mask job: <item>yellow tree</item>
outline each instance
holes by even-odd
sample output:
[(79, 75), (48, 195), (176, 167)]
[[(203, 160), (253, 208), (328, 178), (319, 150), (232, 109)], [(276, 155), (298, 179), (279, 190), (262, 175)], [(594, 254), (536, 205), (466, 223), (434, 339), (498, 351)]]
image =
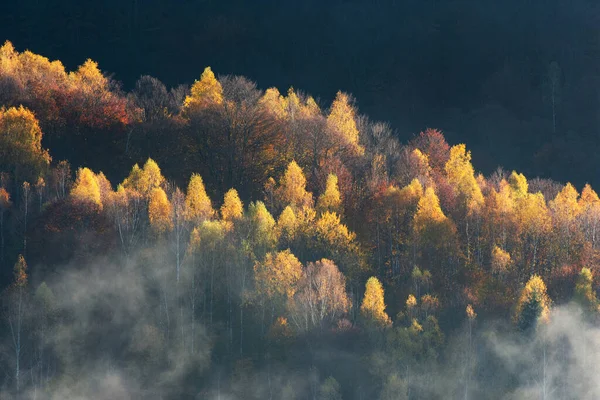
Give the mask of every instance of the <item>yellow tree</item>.
[(478, 216), (484, 201), (483, 195), (475, 177), (474, 170), (471, 161), (471, 155), (470, 151), (466, 151), (466, 147), (463, 143), (450, 148), (450, 156), (445, 166), (448, 183), (457, 191), (461, 208), (461, 212), (464, 216), (464, 229), (467, 247), (466, 251), (467, 259), (470, 260), (471, 252), (471, 247), (472, 225), (471, 220), (478, 220)]
[(172, 206), (167, 197), (166, 193), (159, 187), (155, 187), (150, 193), (148, 208), (148, 215), (151, 226), (158, 235), (173, 230), (172, 211)]
[(277, 221), (277, 228), (279, 232), (280, 237), (284, 240), (284, 242), (288, 243), (294, 240), (298, 226), (298, 220), (291, 206), (287, 206), (280, 215)]
[(223, 103), (223, 89), (210, 67), (206, 67), (201, 76), (200, 80), (196, 80), (194, 84), (192, 85), (190, 93), (184, 100), (183, 109), (184, 114), (187, 114), (199, 111)]
[(160, 168), (156, 162), (150, 158), (149, 158), (144, 165), (142, 170), (136, 163), (132, 169), (128, 177), (123, 181), (122, 185), (126, 188), (135, 190), (144, 196), (149, 196), (152, 190), (159, 187), (164, 183), (165, 179), (162, 175)]
[(350, 98), (347, 94), (340, 91), (332, 104), (330, 112), (327, 118), (327, 124), (331, 133), (337, 140), (339, 149), (343, 151), (348, 151), (352, 154), (356, 155), (360, 155), (364, 153), (364, 149), (359, 142), (359, 132), (356, 123), (356, 111), (350, 102)]
[(596, 293), (593, 287), (593, 274), (589, 268), (584, 267), (581, 270), (577, 278), (575, 287), (574, 300), (587, 312), (589, 312), (595, 315), (600, 311), (600, 303), (597, 298)]
[(232, 223), (233, 221), (241, 219), (243, 215), (243, 206), (242, 202), (239, 197), (238, 193), (235, 189), (231, 189), (226, 192), (224, 198), (224, 202), (220, 209), (222, 220), (228, 223)]
[(417, 204), (417, 209), (413, 219), (413, 228), (415, 232), (421, 239), (428, 240), (432, 240), (435, 242), (439, 239), (443, 239), (443, 235), (449, 233), (452, 229), (452, 223), (443, 212), (440, 206), (439, 199), (432, 187), (428, 187), (425, 191), (424, 195), (420, 198)]
[(489, 232), (491, 245), (498, 243), (502, 249), (506, 249), (509, 236), (511, 232), (511, 228), (515, 219), (515, 208), (516, 206), (511, 185), (504, 179), (500, 182), (498, 191), (492, 188), (487, 199), (488, 212), (487, 219), (487, 225)]
[(513, 170), (508, 180), (510, 187), (512, 196), (515, 201), (518, 201), (525, 197), (528, 193), (528, 183), (526, 178), (522, 173), (517, 173)]
[(23, 180), (35, 181), (49, 166), (51, 158), (47, 150), (42, 148), (42, 131), (34, 114), (29, 110), (21, 106), (17, 108), (13, 107), (6, 109), (0, 106), (0, 169), (12, 173), (14, 181), (17, 185)]
[(264, 95), (260, 98), (259, 104), (271, 115), (280, 120), (284, 120), (288, 116), (287, 104), (287, 100), (282, 96), (277, 88), (270, 88), (265, 91)]
[(276, 191), (277, 197), (282, 206), (290, 205), (293, 209), (300, 209), (304, 207), (311, 207), (313, 203), (312, 193), (306, 191), (306, 179), (300, 166), (293, 160), (288, 166), (283, 176), (280, 181), (280, 184)]
[(317, 209), (319, 212), (323, 212), (327, 211), (341, 213), (341, 205), (342, 205), (340, 192), (338, 186), (338, 177), (334, 174), (329, 174), (327, 179), (325, 191), (319, 197), (317, 203)]
[(478, 205), (483, 205), (483, 195), (475, 177), (474, 170), (471, 161), (471, 151), (466, 151), (466, 147), (463, 143), (450, 148), (450, 157), (445, 166), (448, 182), (456, 189), (466, 206), (470, 203), (474, 203)]
[(277, 239), (277, 231), (275, 228), (276, 224), (274, 219), (267, 209), (263, 202), (259, 201), (255, 203), (251, 203), (248, 208), (248, 215), (250, 222), (250, 232), (249, 237), (254, 249), (255, 255), (261, 257), (269, 250), (275, 247)]
[(186, 220), (198, 223), (213, 216), (214, 212), (210, 199), (206, 192), (202, 177), (198, 174), (192, 174), (189, 182), (185, 199), (186, 215)]
[(521, 330), (526, 331), (536, 326), (538, 321), (546, 321), (549, 317), (549, 313), (551, 304), (551, 300), (548, 296), (546, 286), (542, 278), (537, 275), (533, 275), (522, 290), (516, 306), (514, 318), (516, 324)]
[(273, 318), (276, 306), (283, 306), (288, 299), (293, 297), (296, 292), (298, 283), (302, 275), (302, 266), (299, 260), (288, 249), (277, 253), (271, 252), (267, 253), (263, 261), (257, 261), (254, 266), (255, 287), (263, 307), (263, 312), (267, 301), (271, 301), (272, 316)]
[(559, 233), (559, 239), (558, 250), (559, 254), (564, 254), (567, 262), (570, 261), (570, 256), (572, 252), (572, 245), (571, 241), (573, 237), (574, 233), (577, 229), (576, 222), (581, 210), (578, 200), (579, 195), (576, 189), (568, 182), (561, 191), (556, 195), (555, 199), (550, 202), (550, 208), (552, 212), (554, 223)]
[[(524, 249), (525, 258), (530, 267), (528, 270), (532, 273), (536, 271), (539, 260), (540, 247), (544, 238), (550, 231), (552, 226), (550, 213), (548, 209), (543, 195), (539, 192), (534, 194), (529, 194), (517, 203), (516, 216), (522, 237), (521, 239)], [(525, 273), (527, 269), (521, 269)]]
[(365, 293), (363, 299), (360, 309), (361, 315), (368, 321), (378, 327), (386, 327), (391, 325), (391, 321), (385, 310), (386, 307), (384, 299), (384, 290), (379, 280), (375, 277), (370, 277), (367, 281), (365, 289)]
[(78, 202), (84, 202), (96, 204), (101, 209), (103, 206), (101, 199), (101, 190), (96, 175), (88, 168), (80, 168), (77, 172), (76, 180), (70, 194), (73, 199)]

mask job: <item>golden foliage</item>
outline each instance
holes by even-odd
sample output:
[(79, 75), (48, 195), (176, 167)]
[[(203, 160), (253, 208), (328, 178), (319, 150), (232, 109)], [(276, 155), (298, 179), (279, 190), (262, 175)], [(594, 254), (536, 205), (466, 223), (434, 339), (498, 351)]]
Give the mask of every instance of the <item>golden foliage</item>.
[(470, 151), (466, 151), (466, 147), (463, 143), (450, 148), (450, 157), (445, 166), (445, 170), (447, 175), (448, 181), (458, 192), (468, 208), (475, 208), (483, 204), (484, 199), (480, 188), (475, 178), (474, 171), (471, 161), (471, 155)]
[(512, 172), (508, 180), (513, 198), (517, 201), (525, 197), (528, 193), (528, 183), (526, 178), (523, 174), (512, 171)]
[(446, 222), (447, 218), (441, 209), (437, 195), (432, 187), (428, 187), (425, 191), (424, 195), (419, 199), (417, 206), (417, 211), (414, 216), (413, 223), (415, 231), (419, 233), (424, 231), (429, 226), (432, 224), (437, 224)]
[(276, 297), (291, 297), (295, 294), (298, 282), (302, 275), (302, 266), (299, 260), (288, 250), (282, 251), (275, 253), (270, 252), (266, 254), (265, 259), (261, 262), (256, 262), (254, 267), (256, 286), (259, 293), (269, 299)]
[(578, 200), (579, 195), (576, 189), (568, 182), (561, 191), (556, 195), (555, 199), (550, 202), (550, 208), (553, 212), (553, 214), (558, 221), (565, 224), (570, 225), (580, 213), (581, 209)]
[(216, 78), (210, 67), (206, 67), (201, 76), (200, 80), (195, 81), (191, 88), (190, 94), (185, 98), (183, 106), (183, 112), (188, 113), (197, 111), (223, 103), (223, 90), (221, 84)]
[(277, 88), (268, 88), (265, 92), (259, 101), (259, 103), (266, 111), (277, 119), (284, 120), (288, 116), (287, 102), (286, 98), (282, 96)]
[(506, 272), (512, 262), (510, 254), (498, 246), (494, 246), (491, 256), (491, 263), (492, 269), (495, 273), (502, 274)]
[(25, 169), (29, 177), (35, 179), (40, 170), (47, 168), (50, 164), (51, 158), (47, 150), (42, 148), (42, 138), (43, 134), (38, 122), (33, 112), (22, 106), (5, 109), (0, 107), (0, 168), (4, 165), (10, 166), (13, 169), (18, 168)]
[(296, 234), (297, 229), (298, 225), (298, 221), (294, 212), (291, 206), (287, 206), (282, 212), (279, 217), (277, 221), (277, 227), (280, 233), (289, 240), (293, 240)]
[(227, 222), (232, 222), (240, 219), (243, 215), (243, 206), (242, 202), (239, 197), (238, 193), (235, 189), (231, 189), (226, 192), (224, 198), (224, 202), (220, 209), (222, 219)]
[(165, 179), (162, 175), (160, 168), (156, 162), (150, 158), (149, 158), (144, 165), (143, 169), (140, 169), (136, 163), (127, 178), (123, 181), (122, 185), (126, 188), (135, 190), (144, 196), (148, 196), (154, 188), (158, 188), (164, 183)]
[(87, 202), (95, 204), (102, 209), (103, 205), (101, 195), (101, 189), (96, 175), (88, 168), (80, 168), (77, 172), (77, 177), (74, 185), (71, 191), (71, 196), (75, 201), (82, 202)]
[(340, 142), (340, 147), (349, 149), (352, 154), (361, 155), (364, 153), (364, 149), (359, 143), (359, 132), (356, 125), (356, 111), (350, 103), (350, 100), (348, 95), (340, 91), (332, 104), (330, 112), (327, 118), (327, 123), (329, 128), (335, 136), (339, 138)]
[(334, 212), (341, 212), (341, 197), (340, 192), (338, 186), (338, 177), (334, 174), (329, 174), (327, 179), (325, 191), (319, 197), (317, 203), (317, 209), (321, 212), (329, 211)]
[(589, 268), (583, 267), (577, 277), (575, 289), (574, 298), (587, 312), (597, 313), (599, 310), (599, 302), (597, 298), (596, 293), (593, 287), (593, 276), (592, 272)]
[(341, 223), (340, 218), (335, 212), (325, 211), (317, 221), (315, 226), (318, 237), (325, 241), (330, 246), (337, 248), (348, 248), (355, 239), (356, 235), (348, 230), (347, 226)]
[(150, 223), (154, 231), (159, 234), (173, 230), (173, 222), (171, 217), (172, 213), (172, 206), (168, 199), (166, 194), (163, 189), (159, 187), (154, 187), (150, 193), (148, 208), (148, 214)]
[(206, 192), (202, 177), (198, 174), (193, 173), (191, 177), (188, 186), (185, 199), (186, 215), (186, 219), (190, 221), (194, 221), (198, 222), (213, 217), (214, 212), (211, 201)]
[(391, 321), (385, 310), (386, 307), (384, 299), (384, 290), (379, 280), (375, 277), (371, 277), (367, 280), (366, 289), (360, 309), (362, 316), (376, 325), (380, 327), (385, 327), (391, 325)]
[(312, 193), (306, 191), (306, 179), (300, 166), (295, 161), (289, 162), (289, 164), (282, 178), (281, 178), (279, 187), (277, 190), (277, 197), (282, 205), (289, 205), (296, 210), (304, 207), (312, 207), (313, 201)]

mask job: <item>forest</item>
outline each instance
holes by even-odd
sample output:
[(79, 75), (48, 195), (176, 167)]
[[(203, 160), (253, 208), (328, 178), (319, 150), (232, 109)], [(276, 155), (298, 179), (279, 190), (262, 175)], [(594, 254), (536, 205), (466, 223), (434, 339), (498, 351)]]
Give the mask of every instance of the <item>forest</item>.
[(317, 399), (321, 400), (488, 399), (600, 399), (595, 367), (600, 360), (600, 302), (598, 297), (600, 198), (589, 184), (578, 186), (499, 167), (487, 176), (475, 170), (466, 143), (449, 144), (441, 129), (427, 128), (403, 144), (391, 126), (360, 114), (355, 97), (340, 90), (329, 105), (297, 88), (264, 90), (243, 76), (217, 75), (207, 66), (191, 85), (167, 86), (152, 76), (142, 76), (129, 91), (89, 58), (75, 70), (30, 51), (19, 51), (8, 40), (0, 49), (0, 399)]

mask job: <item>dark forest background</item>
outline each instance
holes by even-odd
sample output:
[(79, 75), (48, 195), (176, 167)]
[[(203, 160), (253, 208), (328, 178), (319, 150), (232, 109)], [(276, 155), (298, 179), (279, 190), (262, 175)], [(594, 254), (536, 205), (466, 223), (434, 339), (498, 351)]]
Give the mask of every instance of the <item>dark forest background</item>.
[[(487, 174), (500, 165), (508, 165), (530, 176), (539, 175), (561, 181), (571, 180), (578, 185), (600, 183), (595, 167), (600, 129), (600, 74), (598, 70), (600, 51), (600, 5), (595, 1), (455, 1), (368, 1), (181, 1), (138, 0), (74, 1), (23, 0), (5, 5), (0, 15), (0, 37), (53, 59), (61, 59), (68, 69), (74, 69), (84, 58), (92, 58), (130, 90), (140, 75), (154, 75), (169, 86), (193, 82), (206, 64), (221, 74), (244, 75), (266, 87), (277, 86), (283, 91), (291, 85), (320, 96), (328, 104), (339, 89), (356, 95), (361, 110), (375, 120), (389, 121), (403, 141), (427, 127), (441, 128), (450, 142), (469, 142), (475, 164)], [(555, 126), (549, 91), (551, 76), (555, 81)]]

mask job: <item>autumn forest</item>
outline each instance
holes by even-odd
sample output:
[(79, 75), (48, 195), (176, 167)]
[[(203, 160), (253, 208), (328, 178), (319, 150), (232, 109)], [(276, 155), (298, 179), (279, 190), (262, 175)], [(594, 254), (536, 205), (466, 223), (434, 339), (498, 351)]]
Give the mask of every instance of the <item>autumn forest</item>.
[(327, 104), (297, 88), (264, 90), (244, 76), (218, 75), (206, 66), (191, 85), (168, 87), (152, 76), (142, 76), (129, 91), (91, 59), (72, 71), (52, 60), (7, 42), (0, 47), (0, 282), (2, 287), (0, 337), (0, 399), (317, 399), (321, 400), (518, 399), (599, 399), (600, 393), (594, 369), (600, 358), (600, 302), (596, 296), (600, 263), (600, 198), (593, 188), (523, 174), (508, 165), (484, 176), (472, 163), (468, 143), (448, 143), (441, 129), (425, 129), (402, 144), (391, 126), (361, 114), (352, 95), (341, 91)]

